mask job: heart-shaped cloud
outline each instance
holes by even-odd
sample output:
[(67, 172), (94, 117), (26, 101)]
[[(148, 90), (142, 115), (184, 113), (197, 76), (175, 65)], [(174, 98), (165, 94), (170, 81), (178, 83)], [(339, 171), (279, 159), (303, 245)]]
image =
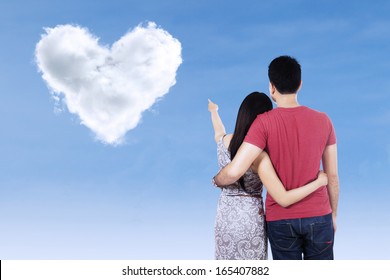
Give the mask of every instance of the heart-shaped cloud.
[(35, 52), (37, 64), (42, 75), (52, 92), (52, 96), (59, 102), (63, 102), (70, 112), (78, 115), (82, 124), (91, 129), (101, 141), (111, 144), (117, 144), (121, 143), (126, 132), (136, 127), (141, 118), (142, 112), (151, 107), (155, 102), (169, 91), (170, 87), (176, 83), (175, 77), (178, 68), (182, 62), (180, 42), (154, 23), (150, 22), (146, 27), (138, 26), (114, 43), (111, 48), (99, 45), (99, 39), (90, 34), (88, 30), (79, 26), (67, 25), (59, 25), (53, 28), (46, 28), (41, 40), (37, 43)]

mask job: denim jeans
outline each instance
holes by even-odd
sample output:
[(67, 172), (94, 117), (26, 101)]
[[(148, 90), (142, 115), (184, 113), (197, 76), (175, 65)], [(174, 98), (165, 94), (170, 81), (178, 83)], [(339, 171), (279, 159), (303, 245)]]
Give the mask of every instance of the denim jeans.
[(315, 217), (294, 219), (290, 219), (267, 222), (267, 230), (273, 257), (274, 260), (302, 260), (302, 258), (306, 260), (330, 260), (334, 259), (333, 253), (334, 233), (332, 218), (332, 214), (328, 214), (329, 215)]

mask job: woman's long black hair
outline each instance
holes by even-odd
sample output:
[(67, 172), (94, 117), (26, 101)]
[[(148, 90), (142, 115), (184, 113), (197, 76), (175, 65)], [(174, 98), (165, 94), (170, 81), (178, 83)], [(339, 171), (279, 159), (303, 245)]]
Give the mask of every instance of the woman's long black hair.
[[(229, 146), (229, 149), (231, 156), (232, 161), (243, 141), (251, 125), (258, 115), (271, 110), (273, 107), (272, 103), (270, 99), (266, 94), (258, 92), (252, 92), (244, 99), (240, 106), (237, 117), (234, 133)], [(244, 181), (242, 176), (239, 181), (242, 188), (245, 190)]]

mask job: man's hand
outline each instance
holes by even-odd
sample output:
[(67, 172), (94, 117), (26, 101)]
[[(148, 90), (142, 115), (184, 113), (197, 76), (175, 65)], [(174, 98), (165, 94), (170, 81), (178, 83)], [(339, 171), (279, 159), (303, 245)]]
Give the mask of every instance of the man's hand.
[(333, 223), (334, 233), (336, 233), (337, 227), (336, 217), (337, 216), (333, 215), (332, 216)]

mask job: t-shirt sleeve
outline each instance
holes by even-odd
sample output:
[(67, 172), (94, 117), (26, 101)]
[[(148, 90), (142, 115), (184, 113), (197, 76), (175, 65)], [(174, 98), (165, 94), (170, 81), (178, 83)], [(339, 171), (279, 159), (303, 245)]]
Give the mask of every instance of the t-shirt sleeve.
[(267, 141), (267, 133), (264, 125), (262, 120), (260, 116), (258, 116), (252, 124), (244, 140), (244, 142), (246, 142), (254, 145), (258, 147), (263, 150), (265, 149)]
[(336, 135), (333, 124), (332, 124), (331, 120), (327, 117), (329, 129), (329, 133), (328, 140), (326, 145), (328, 146), (331, 145), (336, 144)]

